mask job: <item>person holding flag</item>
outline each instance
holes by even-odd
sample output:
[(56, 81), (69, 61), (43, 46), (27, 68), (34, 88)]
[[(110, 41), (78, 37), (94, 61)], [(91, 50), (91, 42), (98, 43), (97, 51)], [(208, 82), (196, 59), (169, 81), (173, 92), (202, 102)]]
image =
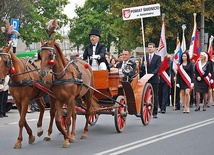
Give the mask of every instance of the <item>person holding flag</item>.
[(174, 55), (170, 65), (171, 65), (170, 70), (171, 68), (170, 72), (172, 88), (171, 89), (171, 102), (174, 107), (174, 110), (180, 110), (180, 88), (176, 85), (176, 81), (175, 81), (177, 74), (177, 65), (179, 64), (180, 60), (179, 60), (181, 55), (182, 55), (180, 48), (181, 49), (180, 41), (178, 37), (177, 36), (176, 48), (174, 52)]
[(184, 108), (183, 113), (189, 113), (190, 111), (189, 107), (190, 103), (190, 93), (193, 86), (194, 86), (193, 81), (194, 74), (193, 69), (193, 65), (191, 61), (190, 62), (190, 57), (188, 53), (189, 52), (184, 52), (181, 56), (181, 61), (179, 65), (178, 63), (177, 70), (177, 84), (180, 88), (181, 95), (183, 103)]
[(213, 101), (212, 106), (214, 106), (214, 52), (213, 45), (212, 45), (214, 37), (213, 38), (212, 34), (209, 40), (209, 44), (208, 53), (210, 58), (211, 68), (210, 74), (211, 72), (211, 78), (210, 82), (211, 86), (210, 85), (211, 90), (211, 94), (210, 97), (212, 94), (212, 99)]
[(159, 90), (163, 90), (158, 92), (159, 106), (159, 108), (162, 110), (159, 112), (164, 113), (166, 112), (166, 105), (169, 105), (169, 91), (171, 86), (170, 73), (170, 61), (168, 57), (167, 50), (165, 34), (165, 27), (164, 16), (165, 16), (163, 13), (162, 18), (162, 25), (161, 34), (158, 51), (157, 55), (161, 56), (161, 65), (159, 73), (158, 73), (160, 76)]
[(200, 92), (203, 96), (204, 103), (203, 107), (203, 111), (206, 111), (207, 104), (208, 90), (209, 86), (210, 88), (210, 75), (211, 65), (208, 60), (208, 54), (204, 52), (201, 52), (200, 54), (200, 58), (198, 62), (196, 63), (195, 68), (195, 83), (196, 101), (196, 107), (195, 111), (200, 111), (199, 100), (200, 102)]

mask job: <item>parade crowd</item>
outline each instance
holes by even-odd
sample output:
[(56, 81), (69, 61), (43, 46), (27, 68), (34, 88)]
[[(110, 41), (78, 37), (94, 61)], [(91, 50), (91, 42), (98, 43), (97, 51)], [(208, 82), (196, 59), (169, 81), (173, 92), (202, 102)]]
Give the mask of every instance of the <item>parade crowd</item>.
[[(157, 118), (158, 113), (166, 114), (167, 106), (173, 105), (174, 110), (182, 110), (183, 108), (183, 113), (190, 114), (190, 107), (196, 106), (194, 111), (205, 111), (210, 105), (214, 106), (214, 100), (210, 104), (210, 98), (214, 99), (214, 52), (212, 58), (210, 56), (207, 52), (201, 52), (198, 60), (194, 62), (190, 60), (190, 56), (188, 51), (183, 52), (180, 57), (180, 62), (174, 66), (173, 61), (173, 55), (168, 54), (168, 65), (169, 67), (164, 70), (164, 74), (170, 78), (170, 85), (167, 81), (164, 76), (160, 76), (160, 70), (162, 66), (161, 60), (161, 56), (158, 55), (156, 47), (154, 43), (148, 43), (148, 53), (144, 56), (138, 56), (134, 57), (132, 51), (128, 49), (124, 49), (121, 54), (116, 57), (108, 52), (105, 45), (100, 42), (100, 32), (97, 28), (93, 28), (89, 34), (90, 44), (86, 46), (85, 50), (83, 54), (83, 60), (87, 61), (91, 65), (93, 70), (109, 70), (109, 72), (113, 72), (117, 71), (125, 74), (126, 68), (128, 65), (131, 66), (131, 71), (126, 78), (131, 82), (133, 78), (137, 74), (140, 78), (147, 74), (154, 74), (148, 81), (152, 85), (154, 93), (154, 103), (153, 118)], [(0, 117), (7, 117), (5, 110), (6, 100), (8, 92), (8, 85), (9, 77), (4, 80), (3, 85), (0, 85), (1, 89), (0, 96)], [(95, 59), (97, 65), (93, 64)], [(203, 106), (200, 106), (200, 103), (203, 103)], [(29, 107), (28, 111), (31, 109)]]

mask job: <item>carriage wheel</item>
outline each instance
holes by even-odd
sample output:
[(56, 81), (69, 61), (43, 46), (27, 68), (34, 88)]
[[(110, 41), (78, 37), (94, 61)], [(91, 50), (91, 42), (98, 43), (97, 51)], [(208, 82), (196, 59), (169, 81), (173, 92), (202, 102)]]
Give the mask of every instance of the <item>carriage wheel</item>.
[(152, 85), (150, 83), (146, 83), (144, 88), (142, 97), (141, 110), (141, 120), (142, 122), (145, 126), (149, 124), (152, 116), (154, 105), (154, 94)]
[[(124, 96), (118, 96), (116, 100), (118, 102), (121, 104), (125, 105), (125, 107), (121, 106), (120, 106), (117, 108), (115, 108), (114, 118), (115, 120), (115, 126), (118, 133), (121, 133), (125, 127), (126, 123), (127, 111), (127, 106)], [(115, 102), (115, 106), (117, 106), (120, 104), (116, 103)]]
[(93, 114), (89, 116), (89, 123), (91, 126), (95, 125), (99, 117), (99, 114)]

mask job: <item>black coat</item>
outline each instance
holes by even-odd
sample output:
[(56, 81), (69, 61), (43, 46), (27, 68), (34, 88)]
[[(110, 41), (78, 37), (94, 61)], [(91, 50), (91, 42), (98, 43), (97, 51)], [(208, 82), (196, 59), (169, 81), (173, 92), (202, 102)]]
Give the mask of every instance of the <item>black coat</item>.
[[(159, 76), (158, 74), (160, 69), (161, 63), (161, 56), (160, 56), (156, 54), (154, 54), (152, 59), (149, 65), (149, 55), (146, 55), (147, 69), (147, 73), (150, 74), (154, 74), (149, 80), (148, 82), (151, 83), (159, 83), (160, 79), (159, 80)], [(140, 68), (142, 72), (141, 77), (146, 74), (144, 63), (142, 63), (142, 64), (141, 68)], [(143, 58), (143, 62), (144, 62), (144, 56)]]
[[(105, 58), (106, 50), (106, 46), (103, 44), (99, 42), (98, 43), (96, 47), (95, 55), (100, 55), (100, 59), (98, 61), (99, 64), (102, 62), (108, 63), (107, 62)], [(92, 60), (90, 60), (90, 56), (94, 55), (93, 54), (93, 45), (91, 44), (87, 46), (83, 54), (83, 60), (87, 61), (89, 58), (89, 62), (90, 66), (92, 64)]]

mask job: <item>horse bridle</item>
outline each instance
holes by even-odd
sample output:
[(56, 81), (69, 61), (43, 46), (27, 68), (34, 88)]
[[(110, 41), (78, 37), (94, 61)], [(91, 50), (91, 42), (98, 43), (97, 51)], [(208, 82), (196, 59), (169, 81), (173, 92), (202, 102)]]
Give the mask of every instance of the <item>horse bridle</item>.
[(12, 56), (8, 53), (1, 52), (3, 51), (1, 49), (0, 51), (0, 55), (4, 55), (9, 57), (7, 58), (6, 63), (7, 67), (11, 67), (12, 62), (11, 57)]
[[(52, 60), (56, 57), (56, 53), (54, 48), (53, 47), (43, 46), (42, 45), (40, 53), (42, 50), (49, 50), (51, 52), (50, 57), (51, 61)], [(39, 59), (41, 59), (40, 54), (38, 55), (39, 57)]]

